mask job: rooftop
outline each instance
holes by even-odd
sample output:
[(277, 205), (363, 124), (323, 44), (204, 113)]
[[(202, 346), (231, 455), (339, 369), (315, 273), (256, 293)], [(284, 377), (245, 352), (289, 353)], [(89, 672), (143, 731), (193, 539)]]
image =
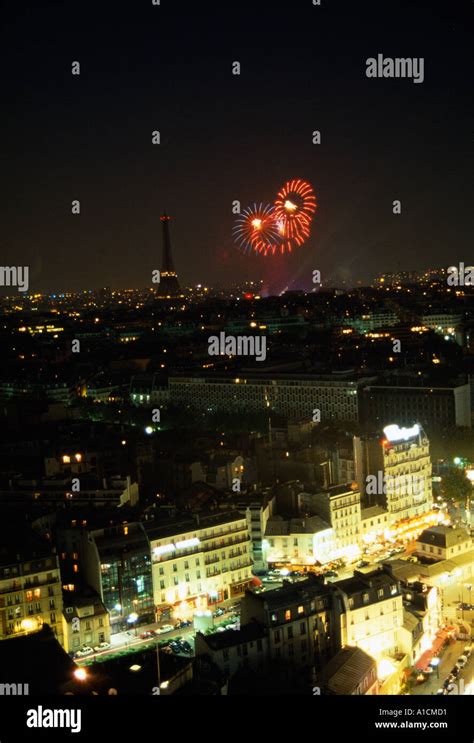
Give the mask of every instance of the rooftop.
[(326, 688), (329, 693), (340, 695), (350, 695), (354, 693), (359, 685), (370, 672), (375, 672), (376, 666), (376, 661), (361, 649), (357, 647), (346, 646), (339, 651), (327, 664), (319, 675), (317, 680), (319, 685)]
[(217, 632), (206, 635), (199, 633), (211, 650), (216, 651), (238, 645), (248, 642), (257, 640), (265, 637), (265, 628), (256, 622), (252, 622), (242, 626), (239, 630), (230, 629), (222, 632)]

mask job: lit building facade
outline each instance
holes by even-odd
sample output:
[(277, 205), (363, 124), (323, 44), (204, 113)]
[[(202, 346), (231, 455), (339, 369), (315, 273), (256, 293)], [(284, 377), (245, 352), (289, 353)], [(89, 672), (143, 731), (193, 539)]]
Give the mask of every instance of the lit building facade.
[(365, 574), (355, 570), (353, 577), (343, 580), (334, 582), (331, 586), (335, 592), (334, 610), (335, 614), (335, 626), (340, 646), (350, 645), (359, 647), (379, 662), (384, 658), (396, 655), (399, 651), (399, 631), (404, 621), (402, 588), (400, 582), (383, 570), (379, 569)]
[(76, 652), (84, 646), (95, 647), (101, 643), (110, 642), (110, 620), (109, 615), (103, 603), (96, 594), (85, 596), (74, 592), (66, 594), (63, 616), (64, 647), (67, 652)]
[(159, 613), (170, 608), (181, 618), (196, 608), (202, 609), (226, 600), (241, 596), (253, 582), (251, 540), (246, 516), (235, 511), (195, 519), (173, 520), (165, 524), (146, 524), (152, 559), (154, 602)]
[(63, 608), (61, 579), (58, 560), (55, 554), (38, 559), (22, 559), (18, 561), (0, 560), (0, 639), (24, 635), (40, 629), (45, 624), (49, 625), (60, 644), (64, 645), (62, 622), (62, 612)]
[(432, 470), (428, 439), (419, 423), (407, 428), (392, 424), (384, 427), (384, 436), (354, 437), (355, 467), (356, 479), (361, 490), (365, 505), (370, 506), (379, 505), (387, 510), (392, 523), (421, 516), (432, 510)]

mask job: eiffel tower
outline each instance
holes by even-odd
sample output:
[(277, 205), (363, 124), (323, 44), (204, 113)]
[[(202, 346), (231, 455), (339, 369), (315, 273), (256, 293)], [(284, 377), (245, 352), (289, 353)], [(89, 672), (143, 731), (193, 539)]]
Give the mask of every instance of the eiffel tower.
[(162, 269), (160, 273), (160, 282), (158, 288), (158, 297), (172, 297), (180, 295), (181, 292), (176, 271), (174, 269), (171, 247), (169, 224), (171, 218), (165, 213), (161, 217), (163, 233), (162, 264)]

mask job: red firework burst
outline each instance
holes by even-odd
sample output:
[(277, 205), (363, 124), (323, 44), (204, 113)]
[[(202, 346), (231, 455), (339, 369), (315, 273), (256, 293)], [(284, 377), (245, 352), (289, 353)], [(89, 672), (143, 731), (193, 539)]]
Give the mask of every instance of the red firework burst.
[(274, 253), (282, 240), (275, 218), (275, 210), (272, 205), (260, 204), (256, 204), (247, 208), (237, 217), (233, 231), (235, 240), (245, 251), (250, 252), (252, 251), (266, 255), (270, 252)]
[(294, 179), (286, 183), (279, 192), (275, 204), (275, 218), (277, 222), (279, 231), (282, 237), (281, 252), (287, 250), (291, 252), (293, 245), (301, 245), (309, 237), (311, 224), (316, 207), (316, 199), (314, 191), (310, 184), (300, 179)]

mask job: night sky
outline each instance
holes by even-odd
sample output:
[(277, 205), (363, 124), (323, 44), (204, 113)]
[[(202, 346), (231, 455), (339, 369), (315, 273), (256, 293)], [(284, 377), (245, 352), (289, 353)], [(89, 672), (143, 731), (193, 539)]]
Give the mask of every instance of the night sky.
[[(473, 2), (344, 2), (325, 0), (316, 8), (311, 0), (218, 2), (163, 0), (158, 8), (148, 0), (125, 2), (37, 2), (3, 3), (0, 48), (2, 71), (1, 201), (0, 210), (2, 265), (30, 265), (30, 290), (74, 290), (107, 286), (120, 288), (151, 285), (151, 269), (161, 267), (161, 212), (165, 208), (172, 216), (171, 230), (175, 263), (182, 284), (199, 282), (225, 286), (244, 279), (263, 278), (267, 285), (310, 286), (312, 269), (321, 269), (325, 283), (366, 281), (380, 270), (417, 269), (472, 260), (473, 171), (472, 60)], [(243, 207), (255, 201), (273, 201), (279, 186), (294, 176), (310, 180), (317, 193), (319, 205), (310, 240), (290, 256), (263, 259), (239, 254), (232, 240), (232, 200), (239, 199)], [(425, 81), (420, 85), (408, 79), (367, 79), (365, 60), (380, 53), (392, 57), (425, 57)], [(81, 216), (71, 216), (71, 200), (81, 200)], [(392, 215), (392, 200), (402, 200), (402, 215)], [(70, 74), (73, 60), (81, 62), (81, 76)], [(152, 130), (161, 131), (161, 145), (152, 146)], [(321, 130), (322, 144), (311, 144), (314, 129)], [(232, 61), (241, 62), (241, 76), (232, 75)]]

